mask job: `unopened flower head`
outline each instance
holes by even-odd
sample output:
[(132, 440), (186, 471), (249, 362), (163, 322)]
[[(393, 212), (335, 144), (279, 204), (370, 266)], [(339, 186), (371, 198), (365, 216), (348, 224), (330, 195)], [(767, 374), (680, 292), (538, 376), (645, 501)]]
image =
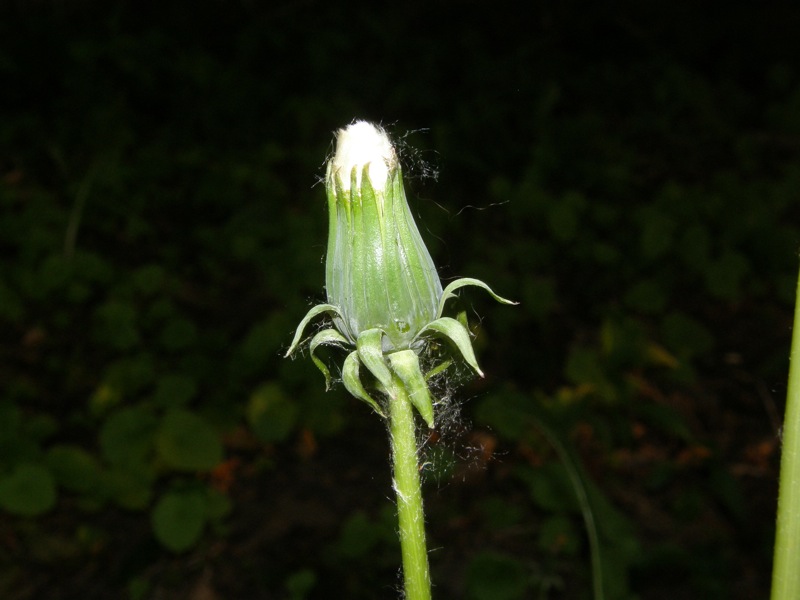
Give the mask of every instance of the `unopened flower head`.
[(361, 332), (377, 328), (385, 333), (384, 348), (408, 348), (422, 328), (434, 319), (442, 288), (431, 257), (420, 235), (408, 205), (403, 186), (401, 170), (389, 138), (382, 129), (364, 121), (358, 121), (337, 133), (337, 150), (328, 168), (327, 187), (330, 223), (326, 272), (326, 288), (329, 303), (341, 308), (341, 317), (337, 324), (344, 335), (354, 343)]
[(446, 359), (423, 375), (420, 359), (432, 337), (444, 338), (476, 373), (483, 376), (475, 357), (466, 322), (442, 315), (446, 303), (461, 286), (478, 286), (502, 303), (514, 304), (498, 296), (483, 282), (469, 278), (456, 279), (443, 290), (433, 262), (410, 211), (395, 150), (382, 128), (363, 121), (357, 121), (337, 133), (337, 149), (327, 168), (326, 185), (329, 213), (329, 230), (326, 272), (327, 303), (314, 306), (302, 320), (286, 355), (291, 355), (300, 343), (306, 326), (319, 315), (326, 314), (332, 318), (334, 327), (318, 330), (308, 345), (312, 359), (330, 385), (331, 377), (329, 366), (314, 352), (321, 344), (353, 348), (341, 366), (342, 382), (352, 395), (368, 403), (378, 413), (385, 416), (384, 409), (373, 395), (375, 391), (390, 398), (396, 395), (397, 386), (402, 386), (426, 423), (432, 427), (434, 422), (433, 406), (427, 383), (430, 376), (447, 368), (451, 361)]

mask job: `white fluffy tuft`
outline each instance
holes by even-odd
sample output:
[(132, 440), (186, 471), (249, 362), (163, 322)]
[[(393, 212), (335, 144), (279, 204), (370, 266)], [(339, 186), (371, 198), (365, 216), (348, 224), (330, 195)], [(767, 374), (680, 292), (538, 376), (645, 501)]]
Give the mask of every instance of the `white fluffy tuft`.
[(332, 174), (339, 174), (344, 190), (349, 190), (351, 183), (351, 174), (353, 167), (357, 168), (357, 184), (359, 186), (364, 165), (369, 165), (369, 176), (372, 183), (376, 188), (382, 188), (385, 183), (391, 169), (396, 164), (396, 155), (388, 136), (383, 129), (366, 121), (356, 121), (347, 127), (336, 132), (337, 142), (337, 147), (332, 164)]

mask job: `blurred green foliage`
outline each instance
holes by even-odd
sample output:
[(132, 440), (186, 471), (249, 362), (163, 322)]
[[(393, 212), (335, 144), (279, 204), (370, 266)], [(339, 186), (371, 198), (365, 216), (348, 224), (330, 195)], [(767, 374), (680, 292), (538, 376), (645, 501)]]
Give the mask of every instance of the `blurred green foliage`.
[(297, 319), (322, 296), (326, 218), (319, 180), (333, 131), (355, 117), (382, 120), (399, 139), (415, 212), (443, 277), (478, 276), (521, 306), (501, 310), (477, 295), (465, 297), (464, 306), (487, 318), (476, 329), (476, 351), (490, 381), (456, 393), (454, 406), (473, 396), (460, 417), (445, 416), (425, 448), (432, 575), (442, 598), (587, 598), (591, 589), (590, 552), (584, 520), (567, 471), (537, 423), (554, 427), (579, 459), (600, 540), (606, 599), (662, 597), (749, 598), (765, 594), (771, 541), (775, 432), (770, 413), (783, 385), (800, 229), (800, 78), (797, 42), (724, 45), (731, 30), (756, 43), (796, 31), (791, 15), (774, 14), (763, 39), (764, 15), (702, 12), (687, 20), (665, 7), (631, 7), (623, 18), (600, 2), (590, 10), (540, 5), (539, 20), (508, 19), (502, 12), (464, 5), (446, 43), (423, 26), (455, 18), (444, 4), (343, 11), (320, 2), (273, 5), (200, 3), (190, 12), (168, 6), (141, 8), (124, 3), (23, 7), (0, 20), (0, 390), (0, 594), (5, 598), (152, 598), (215, 587), (224, 598), (392, 597), (398, 565), (383, 432), (373, 416), (339, 390), (328, 394), (310, 362), (281, 359)]

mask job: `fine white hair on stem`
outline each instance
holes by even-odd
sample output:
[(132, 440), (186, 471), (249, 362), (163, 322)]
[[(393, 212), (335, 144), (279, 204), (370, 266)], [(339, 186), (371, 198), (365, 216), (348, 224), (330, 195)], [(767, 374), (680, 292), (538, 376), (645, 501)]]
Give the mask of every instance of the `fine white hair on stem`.
[(401, 492), (395, 479), (392, 479), (392, 486), (396, 494), (398, 501), (404, 504), (408, 504), (409, 500), (407, 496)]
[(385, 131), (380, 127), (366, 121), (361, 120), (355, 122), (343, 129), (336, 131), (337, 147), (332, 163), (332, 173), (339, 175), (343, 187), (345, 191), (350, 189), (352, 168), (356, 167), (356, 181), (359, 186), (363, 167), (369, 164), (369, 176), (374, 185), (382, 187), (388, 177), (390, 169), (395, 166), (397, 158), (391, 142)]

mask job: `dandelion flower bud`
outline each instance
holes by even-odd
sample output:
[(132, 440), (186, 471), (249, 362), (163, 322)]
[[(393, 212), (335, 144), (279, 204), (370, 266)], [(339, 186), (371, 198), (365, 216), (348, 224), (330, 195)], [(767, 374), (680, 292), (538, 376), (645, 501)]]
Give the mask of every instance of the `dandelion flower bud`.
[[(457, 279), (443, 289), (435, 267), (410, 211), (403, 185), (401, 169), (389, 138), (381, 128), (363, 121), (358, 121), (337, 132), (337, 149), (327, 166), (326, 185), (329, 213), (329, 230), (326, 269), (327, 303), (314, 306), (301, 321), (286, 355), (291, 355), (300, 343), (307, 325), (320, 315), (327, 314), (333, 321), (333, 327), (319, 330), (309, 342), (311, 358), (326, 378), (326, 387), (331, 383), (330, 369), (315, 352), (321, 345), (353, 347), (341, 367), (342, 382), (352, 395), (366, 402), (378, 413), (385, 416), (383, 408), (373, 395), (376, 390), (385, 397), (395, 398), (401, 388), (429, 426), (433, 427), (434, 415), (432, 400), (420, 361), (431, 338), (442, 338), (448, 341), (476, 374), (483, 375), (477, 363), (466, 323), (443, 315), (446, 302), (462, 287), (475, 286), (483, 289), (501, 303), (514, 304), (497, 295), (484, 282), (470, 278)], [(428, 373), (442, 372), (450, 363), (446, 359)]]
[(365, 330), (380, 329), (384, 334), (384, 350), (409, 348), (419, 332), (435, 318), (442, 288), (433, 262), (410, 211), (403, 186), (401, 169), (389, 138), (381, 128), (359, 120), (338, 132), (336, 153), (328, 166), (326, 181), (330, 221), (326, 273), (327, 301), (341, 310), (336, 325), (353, 344)]

